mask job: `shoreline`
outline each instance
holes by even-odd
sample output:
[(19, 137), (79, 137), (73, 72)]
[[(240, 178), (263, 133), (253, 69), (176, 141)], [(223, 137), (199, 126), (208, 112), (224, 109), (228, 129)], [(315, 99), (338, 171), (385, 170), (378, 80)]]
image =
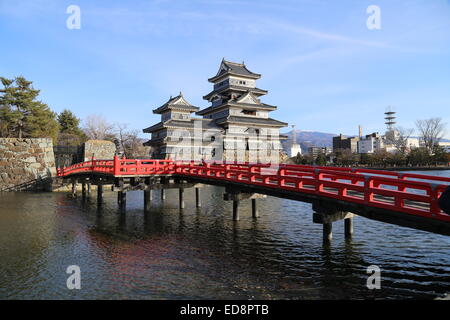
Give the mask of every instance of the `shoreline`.
[(433, 167), (385, 167), (387, 168), (381, 167), (356, 167), (354, 168), (359, 168), (375, 170), (395, 171), (435, 171), (450, 170), (450, 166), (438, 167), (440, 166), (437, 166)]

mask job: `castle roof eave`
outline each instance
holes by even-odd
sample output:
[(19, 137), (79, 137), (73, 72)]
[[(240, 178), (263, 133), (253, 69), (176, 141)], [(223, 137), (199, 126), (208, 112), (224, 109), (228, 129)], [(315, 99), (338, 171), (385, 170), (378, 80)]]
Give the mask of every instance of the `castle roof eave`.
[(257, 88), (252, 88), (241, 86), (232, 85), (228, 85), (218, 90), (213, 90), (203, 97), (204, 100), (209, 100), (215, 94), (219, 94), (225, 92), (229, 90), (246, 91), (250, 90), (254, 94), (260, 96), (265, 95), (269, 92), (268, 91), (263, 89)]
[(222, 78), (229, 76), (234, 76), (242, 78), (254, 79), (255, 80), (261, 78), (261, 74), (254, 74), (256, 73), (248, 74), (242, 74), (228, 71), (215, 76), (208, 79), (208, 81), (212, 83), (216, 82)]
[(218, 125), (223, 124), (242, 124), (259, 125), (275, 127), (282, 128), (280, 127), (285, 127), (289, 124), (270, 118), (254, 118), (248, 117), (230, 116), (229, 116), (221, 118), (215, 120)]
[(196, 115), (206, 115), (212, 112), (215, 112), (221, 109), (223, 109), (229, 106), (235, 107), (239, 107), (269, 111), (273, 111), (277, 109), (277, 107), (275, 106), (270, 105), (262, 103), (258, 104), (237, 103), (228, 101), (228, 102), (218, 106), (210, 106), (204, 109), (197, 112), (196, 111)]

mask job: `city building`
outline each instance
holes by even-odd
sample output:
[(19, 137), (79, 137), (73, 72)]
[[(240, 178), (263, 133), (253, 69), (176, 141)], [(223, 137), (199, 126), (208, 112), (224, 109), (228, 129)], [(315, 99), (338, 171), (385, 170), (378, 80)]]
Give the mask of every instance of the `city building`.
[[(154, 110), (154, 113), (161, 114), (161, 122), (144, 130), (144, 132), (152, 133), (152, 138), (145, 144), (156, 147), (154, 156), (160, 158), (171, 158), (176, 157), (186, 159), (190, 156), (196, 156), (190, 159), (197, 159), (199, 155), (204, 159), (235, 161), (245, 161), (266, 163), (279, 161), (282, 148), (280, 140), (288, 138), (279, 134), (280, 129), (288, 124), (269, 117), (269, 113), (277, 109), (276, 106), (269, 105), (261, 102), (260, 97), (268, 93), (269, 91), (257, 88), (256, 81), (261, 75), (250, 71), (244, 63), (236, 63), (222, 60), (218, 71), (215, 75), (207, 80), (213, 84), (213, 90), (202, 98), (212, 104), (202, 110), (189, 104), (181, 95), (171, 99), (165, 104), (159, 108)], [(204, 118), (200, 119), (190, 117), (193, 112)], [(180, 134), (184, 136), (182, 144), (180, 141)], [(191, 144), (191, 151), (187, 150)], [(201, 127), (200, 131), (194, 129)]]
[(300, 144), (299, 144), (295, 143), (297, 144), (292, 144), (288, 151), (288, 156), (290, 157), (294, 157), (298, 155), (298, 154), (302, 154), (302, 150)]
[(302, 154), (302, 150), (300, 144), (297, 143), (297, 134), (295, 130), (295, 125), (292, 125), (293, 130), (292, 131), (292, 135), (290, 148), (288, 150), (288, 156), (292, 158), (292, 157), (296, 157), (298, 154)]
[(385, 148), (385, 145), (383, 137), (378, 134), (380, 133), (374, 133), (367, 135), (359, 140), (358, 143), (358, 153), (362, 154), (367, 153), (373, 153), (377, 151)]
[(356, 153), (358, 152), (358, 143), (360, 139), (359, 137), (347, 137), (341, 134), (339, 136), (333, 137), (333, 151), (336, 152), (344, 150), (351, 150), (351, 152)]
[(440, 146), (444, 149), (445, 152), (450, 153), (450, 142), (445, 142), (441, 141), (437, 144)]
[(328, 155), (332, 153), (332, 148), (328, 147), (318, 147), (314, 146), (308, 148), (308, 154), (312, 156), (314, 158), (318, 158), (316, 157), (320, 154), (323, 154)]

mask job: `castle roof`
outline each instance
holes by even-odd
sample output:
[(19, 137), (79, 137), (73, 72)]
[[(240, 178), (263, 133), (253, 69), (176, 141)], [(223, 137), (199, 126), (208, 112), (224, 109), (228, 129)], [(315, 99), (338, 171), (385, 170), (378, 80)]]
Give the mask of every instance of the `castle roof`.
[(153, 113), (158, 114), (160, 114), (168, 110), (178, 110), (182, 111), (195, 112), (199, 110), (199, 108), (192, 105), (186, 100), (181, 92), (178, 96), (172, 98), (172, 97), (164, 104), (158, 108), (153, 110)]
[(258, 79), (262, 76), (261, 75), (256, 73), (251, 72), (245, 65), (244, 63), (238, 63), (227, 61), (223, 59), (221, 63), (220, 67), (217, 73), (214, 77), (208, 79), (209, 82), (214, 82), (223, 77), (227, 75), (233, 75), (241, 77), (249, 78), (254, 79)]

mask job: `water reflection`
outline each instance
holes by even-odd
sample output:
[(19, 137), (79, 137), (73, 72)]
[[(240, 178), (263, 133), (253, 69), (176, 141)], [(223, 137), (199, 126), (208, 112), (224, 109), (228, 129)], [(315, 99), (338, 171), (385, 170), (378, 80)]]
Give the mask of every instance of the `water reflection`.
[[(449, 237), (389, 225), (359, 217), (354, 218), (355, 232), (351, 240), (345, 240), (343, 221), (334, 223), (332, 243), (322, 246), (322, 226), (312, 223), (311, 206), (304, 203), (268, 197), (259, 201), (260, 217), (256, 220), (251, 217), (251, 201), (241, 201), (241, 220), (235, 223), (231, 218), (231, 204), (222, 200), (223, 188), (208, 187), (201, 190), (202, 208), (195, 208), (195, 190), (185, 190), (186, 209), (179, 211), (177, 190), (166, 191), (166, 201), (161, 201), (159, 192), (154, 192), (150, 210), (144, 213), (142, 192), (128, 192), (126, 215), (120, 212), (115, 193), (105, 191), (103, 206), (97, 208), (95, 192), (85, 200), (80, 198), (73, 199), (62, 193), (47, 194), (11, 193), (0, 195), (0, 298), (45, 298), (168, 299), (204, 298), (225, 299), (283, 299), (430, 298), (450, 290)], [(67, 265), (78, 264), (82, 272), (82, 290), (70, 291), (65, 287)], [(381, 267), (382, 290), (370, 290), (366, 289), (367, 267), (374, 264)]]

